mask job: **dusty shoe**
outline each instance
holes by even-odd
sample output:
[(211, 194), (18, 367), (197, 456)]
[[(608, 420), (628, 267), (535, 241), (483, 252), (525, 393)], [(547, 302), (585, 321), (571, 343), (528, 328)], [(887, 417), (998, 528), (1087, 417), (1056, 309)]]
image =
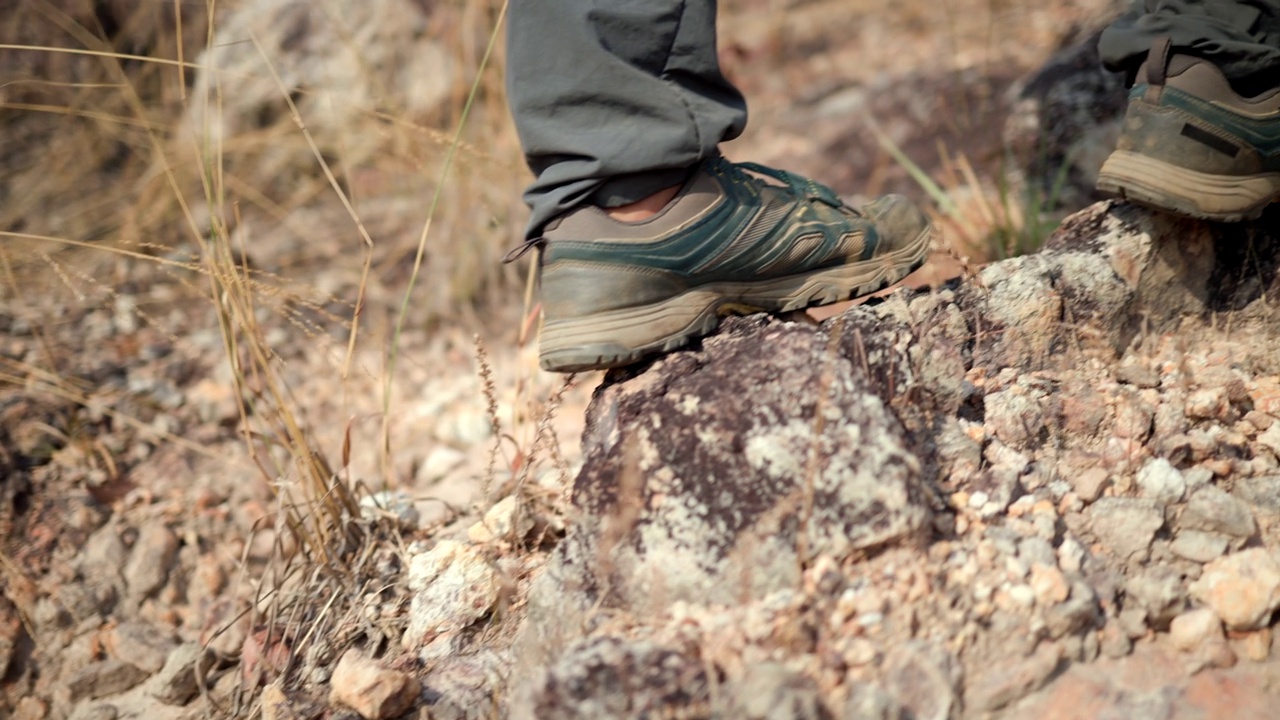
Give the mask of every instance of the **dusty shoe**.
[(653, 354), (671, 350), (714, 331), (723, 315), (766, 311), (790, 311), (874, 292), (900, 279), (922, 264), (930, 242), (928, 217), (903, 198), (889, 195), (858, 211), (843, 204), (830, 189), (794, 175), (750, 164), (733, 164), (717, 156), (701, 165), (673, 201), (656, 216), (634, 224), (615, 221), (598, 208), (586, 206), (560, 217), (544, 232), (541, 274), (544, 320), (540, 343), (541, 366), (548, 370), (564, 372), (622, 366)]
[(1231, 222), (1258, 217), (1268, 204), (1280, 198), (1280, 86), (1250, 99), (1236, 94), (1221, 71), (1209, 61), (1184, 55), (1169, 56), (1167, 44), (1157, 45), (1139, 71), (1131, 95), (1117, 148), (1104, 163), (1097, 182), (1098, 189), (1142, 204), (1202, 219)]

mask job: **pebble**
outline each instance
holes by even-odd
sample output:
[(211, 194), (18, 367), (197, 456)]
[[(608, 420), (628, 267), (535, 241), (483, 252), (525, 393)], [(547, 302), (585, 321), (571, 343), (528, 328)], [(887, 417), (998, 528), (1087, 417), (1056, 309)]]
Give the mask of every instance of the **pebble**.
[(1129, 636), (1121, 626), (1119, 622), (1113, 620), (1106, 623), (1101, 631), (1100, 646), (1100, 652), (1108, 658), (1117, 659), (1127, 656), (1132, 650), (1133, 643)]
[(1185, 559), (1200, 563), (1207, 563), (1221, 556), (1226, 552), (1229, 542), (1227, 537), (1215, 533), (1192, 530), (1182, 530), (1174, 539), (1170, 545), (1170, 550), (1176, 555)]
[(182, 705), (190, 701), (199, 691), (200, 681), (204, 677), (198, 677), (197, 672), (206, 677), (217, 665), (212, 652), (202, 647), (200, 643), (191, 642), (181, 645), (168, 654), (165, 664), (155, 676), (148, 683), (147, 692), (150, 696), (168, 705)]
[(408, 562), (407, 585), (412, 593), (408, 623), (401, 643), (408, 649), (416, 648), (432, 640), (439, 634), (463, 629), (488, 612), (498, 598), (501, 586), (496, 570), (479, 548), (450, 540), (442, 540), (429, 551), (413, 555)]
[(351, 708), (367, 720), (383, 720), (401, 715), (414, 705), (421, 691), (419, 682), (403, 672), (386, 668), (355, 649), (350, 649), (342, 656), (333, 672), (330, 682), (330, 702)]
[(1179, 614), (1171, 621), (1169, 631), (1170, 639), (1175, 647), (1184, 652), (1190, 652), (1198, 650), (1214, 640), (1220, 640), (1224, 637), (1221, 619), (1210, 608), (1199, 608)]
[(1155, 409), (1134, 394), (1127, 394), (1120, 397), (1115, 407), (1115, 419), (1113, 425), (1113, 431), (1117, 437), (1132, 439), (1142, 441), (1147, 439), (1151, 433)]
[(1068, 584), (1061, 571), (1055, 566), (1037, 563), (1031, 566), (1030, 586), (1034, 592), (1036, 600), (1041, 607), (1049, 607), (1065, 601), (1069, 595), (1070, 589)]
[(404, 531), (412, 531), (418, 528), (419, 514), (414, 505), (414, 500), (407, 492), (387, 490), (362, 497), (360, 501), (360, 508), (361, 516), (366, 520), (372, 521), (387, 516), (395, 518), (398, 527)]
[(1056, 643), (1041, 643), (1029, 657), (1021, 657), (1005, 660), (987, 668), (974, 679), (970, 681), (965, 694), (965, 712), (975, 711), (981, 713), (995, 711), (1035, 691), (1043, 686), (1063, 660), (1063, 647)]
[(485, 514), (482, 520), (468, 528), (468, 538), (474, 543), (485, 543), (497, 540), (519, 542), (532, 529), (534, 522), (525, 510), (518, 495), (510, 495), (496, 502)]
[(1084, 548), (1073, 536), (1063, 539), (1057, 550), (1058, 566), (1065, 572), (1073, 574), (1080, 574), (1085, 554)]
[(178, 547), (178, 538), (164, 525), (157, 523), (149, 523), (141, 528), (123, 572), (124, 578), (129, 594), (136, 600), (144, 599), (157, 591), (167, 582), (170, 569), (175, 559)]
[(1248, 659), (1254, 662), (1264, 662), (1270, 657), (1273, 634), (1270, 626), (1243, 635), (1239, 644), (1243, 655)]
[(1258, 434), (1255, 439), (1258, 444), (1268, 449), (1275, 455), (1280, 457), (1280, 423), (1272, 423), (1265, 431)]
[(164, 665), (169, 654), (177, 644), (172, 634), (152, 624), (136, 621), (126, 621), (112, 629), (106, 639), (108, 647), (115, 656), (151, 674), (159, 672)]
[(1165, 627), (1185, 607), (1186, 593), (1181, 576), (1175, 571), (1165, 565), (1153, 565), (1130, 577), (1125, 584), (1126, 596), (1145, 610), (1148, 624), (1158, 629)]
[(1117, 369), (1115, 375), (1117, 381), (1141, 388), (1158, 388), (1160, 384), (1159, 374), (1154, 370), (1146, 366), (1140, 365), (1135, 362), (1122, 365)]
[(1188, 395), (1185, 407), (1185, 412), (1188, 417), (1194, 419), (1225, 419), (1230, 409), (1230, 405), (1227, 390), (1221, 386), (1193, 391)]
[(1078, 497), (1086, 503), (1092, 503), (1098, 499), (1109, 482), (1111, 476), (1104, 468), (1095, 467), (1071, 476), (1070, 481)]
[(1272, 614), (1280, 605), (1280, 566), (1266, 549), (1251, 548), (1215, 560), (1206, 565), (1200, 578), (1189, 586), (1192, 597), (1213, 609), (1230, 630), (1250, 630), (1267, 626)]
[(1106, 548), (1123, 560), (1131, 558), (1145, 558), (1155, 534), (1164, 524), (1163, 511), (1154, 500), (1114, 497), (1107, 497), (1101, 499), (1086, 509), (1093, 532)]
[(993, 435), (1009, 446), (1016, 449), (1024, 449), (1037, 439), (1044, 424), (1043, 412), (1039, 402), (1022, 387), (1015, 387), (1008, 390), (991, 393), (984, 397), (984, 419), (987, 427)]
[(109, 658), (105, 660), (92, 662), (80, 668), (66, 682), (72, 701), (96, 699), (120, 693), (134, 687), (142, 682), (148, 677), (148, 673), (131, 664), (117, 658)]
[(1137, 482), (1143, 496), (1165, 505), (1178, 502), (1182, 499), (1186, 489), (1186, 482), (1182, 475), (1166, 458), (1155, 458), (1147, 463), (1139, 472), (1137, 476)]
[(1179, 521), (1179, 526), (1184, 529), (1220, 533), (1236, 538), (1244, 539), (1256, 534), (1257, 527), (1250, 508), (1238, 499), (1214, 485), (1206, 485), (1197, 489), (1192, 495)]

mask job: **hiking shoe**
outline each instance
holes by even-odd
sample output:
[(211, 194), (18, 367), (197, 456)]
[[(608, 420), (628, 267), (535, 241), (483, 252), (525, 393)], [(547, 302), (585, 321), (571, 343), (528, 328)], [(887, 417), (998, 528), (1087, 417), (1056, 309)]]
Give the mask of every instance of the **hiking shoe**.
[(621, 366), (681, 346), (714, 330), (724, 315), (795, 310), (874, 292), (900, 279), (922, 264), (931, 240), (928, 217), (902, 197), (887, 196), (859, 210), (843, 204), (831, 189), (795, 175), (752, 164), (734, 164), (717, 156), (702, 163), (671, 203), (654, 217), (635, 223), (615, 221), (599, 208), (585, 205), (555, 220), (535, 243), (542, 245), (541, 274), (544, 320), (540, 343), (540, 363), (545, 370), (565, 372)]
[(1117, 148), (1105, 161), (1096, 184), (1099, 190), (1142, 204), (1201, 219), (1231, 222), (1258, 217), (1269, 203), (1280, 199), (1280, 86), (1250, 99), (1236, 94), (1222, 72), (1209, 61), (1185, 55), (1168, 55), (1168, 42), (1158, 43), (1136, 75)]

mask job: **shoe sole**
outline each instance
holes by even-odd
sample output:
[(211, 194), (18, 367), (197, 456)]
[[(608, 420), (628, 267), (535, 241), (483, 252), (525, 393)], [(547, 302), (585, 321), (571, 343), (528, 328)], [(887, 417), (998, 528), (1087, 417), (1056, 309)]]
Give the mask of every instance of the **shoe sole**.
[(1130, 151), (1114, 151), (1104, 163), (1096, 186), (1099, 190), (1142, 205), (1201, 219), (1222, 222), (1234, 222), (1258, 218), (1270, 203), (1280, 199), (1280, 173), (1268, 173), (1245, 176), (1214, 175), (1186, 169)]
[(675, 350), (714, 331), (723, 317), (761, 312), (785, 312), (842, 301), (876, 292), (904, 278), (923, 264), (931, 241), (931, 228), (927, 227), (909, 245), (868, 260), (766, 281), (726, 282), (705, 284), (658, 303), (545, 323), (540, 336), (540, 362), (543, 369), (555, 372), (573, 372), (626, 366), (652, 355)]

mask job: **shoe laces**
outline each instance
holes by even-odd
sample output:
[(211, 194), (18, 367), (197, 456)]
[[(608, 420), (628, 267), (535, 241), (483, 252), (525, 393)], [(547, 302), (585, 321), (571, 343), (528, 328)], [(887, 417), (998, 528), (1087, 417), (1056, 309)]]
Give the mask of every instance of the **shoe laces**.
[(716, 166), (739, 182), (758, 182), (746, 173), (762, 175), (773, 179), (787, 187), (794, 196), (821, 202), (835, 208), (850, 210), (857, 213), (856, 209), (850, 207), (840, 200), (834, 189), (803, 176), (751, 162), (733, 163), (719, 157), (713, 161)]

